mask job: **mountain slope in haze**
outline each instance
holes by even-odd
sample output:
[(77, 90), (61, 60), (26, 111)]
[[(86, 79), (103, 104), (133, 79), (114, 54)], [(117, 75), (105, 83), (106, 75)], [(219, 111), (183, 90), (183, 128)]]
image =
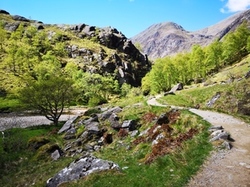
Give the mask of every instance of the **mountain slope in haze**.
[(189, 51), (194, 44), (198, 44), (202, 46), (205, 46), (211, 43), (215, 38), (221, 39), (229, 32), (235, 29), (245, 20), (250, 21), (250, 10), (246, 10), (248, 11), (241, 12), (234, 15), (216, 24), (206, 28), (193, 32), (186, 31), (183, 27), (175, 23), (171, 22), (167, 22), (163, 23), (155, 24), (151, 26), (147, 29), (132, 38), (133, 43), (139, 43), (144, 52), (152, 59), (160, 58), (166, 56), (175, 54), (179, 52)]

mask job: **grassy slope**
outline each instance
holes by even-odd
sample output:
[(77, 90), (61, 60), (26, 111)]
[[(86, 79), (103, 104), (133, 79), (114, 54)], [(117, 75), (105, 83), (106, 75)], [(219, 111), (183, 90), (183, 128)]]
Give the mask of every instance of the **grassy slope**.
[[(250, 57), (248, 56), (240, 62), (230, 67), (228, 67), (220, 71), (219, 73), (212, 76), (206, 80), (205, 84), (208, 84), (208, 86), (203, 86), (203, 84), (198, 84), (178, 92), (174, 95), (168, 95), (158, 100), (162, 103), (179, 106), (190, 107), (195, 107), (198, 103), (202, 109), (212, 109), (226, 113), (236, 116), (241, 117), (250, 122), (250, 117), (246, 115), (244, 116), (239, 112), (240, 110), (238, 103), (242, 101), (248, 102), (247, 98), (248, 98), (247, 94), (250, 90), (250, 83), (249, 79), (245, 79), (244, 76), (250, 69)], [(216, 102), (212, 108), (208, 108), (206, 104), (218, 91), (221, 95), (220, 99)], [(231, 78), (229, 77), (234, 77), (235, 79), (234, 81), (229, 83), (223, 84), (220, 82), (226, 82)], [(243, 78), (243, 79), (239, 81), (237, 80)]]
[[(210, 143), (208, 143), (208, 136), (207, 129), (209, 124), (186, 111), (183, 111), (180, 120), (173, 124), (174, 132), (172, 136), (177, 136), (181, 133), (185, 132), (192, 127), (199, 129), (200, 133), (190, 140), (186, 141), (179, 146), (173, 148), (171, 152), (165, 156), (157, 158), (153, 163), (149, 164), (144, 163), (145, 158), (152, 152), (151, 141), (135, 145), (131, 143), (137, 138), (127, 137), (121, 138), (116, 135), (114, 137), (114, 142), (94, 154), (98, 157), (116, 162), (122, 168), (128, 168), (119, 172), (115, 171), (106, 172), (94, 174), (83, 180), (74, 181), (63, 185), (66, 186), (127, 186), (154, 186), (158, 187), (165, 186), (184, 186), (191, 176), (197, 171), (212, 148)], [(16, 147), (17, 142), (22, 142), (20, 149), (14, 152), (16, 156), (10, 159), (8, 156), (12, 155), (14, 151), (5, 152), (3, 149), (4, 145), (3, 139), (0, 139), (0, 145), (2, 153), (1, 164), (6, 164), (2, 169), (0, 179), (0, 184), (7, 186), (22, 186), (34, 184), (34, 186), (44, 186), (45, 182), (57, 172), (67, 166), (75, 158), (61, 158), (57, 161), (51, 161), (48, 153), (46, 157), (38, 157), (40, 151), (31, 151), (27, 146), (28, 140), (33, 137), (47, 137), (53, 142), (62, 145), (62, 137), (56, 134), (50, 132), (55, 132), (54, 127), (45, 127), (23, 129), (13, 129), (8, 131), (9, 136), (4, 141), (10, 138), (9, 146)], [(145, 113), (152, 113), (158, 116), (163, 112), (169, 111), (165, 108), (147, 106), (141, 97), (129, 99), (119, 104), (126, 105), (126, 109), (120, 114), (121, 119), (132, 119), (139, 120), (141, 124), (140, 132), (152, 126), (155, 123), (148, 121), (141, 122), (141, 120)], [(140, 101), (145, 104), (135, 106), (127, 104), (136, 102)], [(193, 122), (191, 125), (189, 121)]]
[[(135, 186), (154, 186), (158, 187), (165, 186), (185, 186), (190, 177), (196, 173), (211, 150), (212, 146), (208, 141), (208, 134), (207, 129), (210, 125), (198, 117), (187, 112), (187, 111), (182, 112), (181, 122), (177, 122), (175, 126), (175, 131), (181, 133), (189, 128), (187, 121), (193, 121), (200, 128), (200, 133), (190, 140), (185, 141), (181, 146), (174, 149), (168, 154), (158, 158), (151, 164), (145, 164), (144, 161), (151, 151), (151, 142), (145, 142), (135, 146), (130, 143), (134, 141), (134, 138), (128, 137), (122, 139), (116, 136), (113, 143), (104, 147), (101, 151), (94, 153), (98, 157), (116, 162), (124, 170), (98, 173), (89, 176), (82, 180), (75, 181), (62, 185), (67, 187), (76, 186)], [(62, 137), (55, 134), (51, 136), (51, 129), (41, 127), (40, 129), (26, 129), (10, 130), (12, 136), (11, 140), (17, 140), (24, 143), (17, 152), (12, 152), (2, 154), (1, 161), (6, 161), (7, 165), (1, 173), (0, 184), (7, 186), (23, 186), (26, 184), (37, 186), (44, 186), (47, 179), (51, 177), (57, 172), (69, 164), (75, 158), (62, 158), (57, 161), (52, 161), (48, 159), (50, 157), (42, 158), (37, 157), (38, 152), (33, 152), (27, 149), (27, 143), (29, 139), (34, 136), (43, 136), (52, 138), (51, 141), (62, 145)], [(242, 91), (242, 84), (250, 84), (246, 81), (242, 81), (229, 84), (218, 84), (205, 87), (200, 85), (193, 86), (193, 88), (187, 89), (177, 93), (176, 95), (168, 95), (161, 101), (176, 105), (189, 106), (200, 104), (202, 108), (206, 108), (206, 102), (217, 92), (224, 93), (230, 91), (232, 95), (236, 95)], [(121, 120), (130, 119), (140, 120), (145, 113), (151, 112), (158, 116), (163, 112), (169, 109), (147, 106), (144, 97), (132, 97), (129, 99), (127, 98), (115, 104), (126, 108), (120, 115)], [(248, 69), (249, 63), (247, 58), (246, 63), (242, 65), (238, 64), (233, 67), (223, 70), (206, 81), (209, 83), (224, 81), (228, 79), (228, 74), (240, 77), (244, 75)], [(232, 108), (230, 102), (226, 102), (222, 98), (214, 108), (225, 111), (225, 107)], [(140, 132), (152, 126), (154, 123), (149, 123), (141, 122)], [(3, 142), (1, 138), (1, 150), (3, 152)], [(138, 105), (132, 105), (139, 102), (143, 104)], [(224, 110), (219, 107), (223, 105)], [(13, 141), (9, 143), (13, 146)], [(26, 137), (23, 139), (19, 138)]]

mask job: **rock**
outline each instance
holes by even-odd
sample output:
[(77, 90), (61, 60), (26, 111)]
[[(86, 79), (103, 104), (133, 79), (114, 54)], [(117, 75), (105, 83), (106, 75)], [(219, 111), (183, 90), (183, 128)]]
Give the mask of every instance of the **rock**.
[(249, 71), (245, 74), (245, 78), (248, 79), (250, 76), (250, 71)]
[(139, 134), (139, 131), (137, 130), (133, 130), (135, 131), (131, 131), (130, 134), (131, 137), (134, 137)]
[(24, 17), (17, 15), (15, 15), (11, 17), (16, 21), (19, 21), (30, 22), (30, 20)]
[(222, 130), (224, 128), (221, 126), (212, 126), (214, 127), (210, 127), (209, 130), (210, 131)]
[(109, 118), (110, 123), (112, 128), (119, 131), (121, 127), (121, 125), (119, 121), (119, 118), (116, 113), (112, 113), (112, 114)]
[(233, 147), (232, 146), (228, 141), (224, 141), (222, 145), (223, 146), (227, 149), (229, 150)]
[(219, 99), (221, 95), (220, 94), (218, 91), (212, 98), (211, 100), (207, 102), (207, 106), (210, 107), (212, 107), (216, 101), (217, 100)]
[(55, 150), (51, 155), (51, 158), (54, 160), (58, 160), (61, 156), (60, 151), (59, 150)]
[(36, 25), (36, 28), (39, 30), (43, 30), (44, 28), (44, 26), (40, 24)]
[(218, 130), (214, 131), (211, 135), (213, 137), (217, 136), (225, 131), (222, 130)]
[(127, 128), (130, 130), (128, 131), (133, 131), (137, 129), (137, 122), (134, 120), (127, 120), (123, 122), (121, 126), (121, 128)]
[(46, 185), (46, 187), (56, 187), (63, 183), (68, 182), (73, 180), (77, 180), (93, 173), (108, 170), (120, 170), (119, 166), (113, 162), (100, 159), (97, 158), (93, 156), (85, 156), (73, 162), (67, 167), (58, 172), (55, 176), (47, 180)]
[(94, 116), (79, 123), (84, 125), (86, 130), (88, 133), (88, 135), (92, 135), (94, 134), (100, 136), (102, 136), (101, 132), (102, 133), (99, 128), (99, 123), (98, 116), (96, 115), (92, 115)]
[(0, 14), (3, 14), (10, 15), (10, 13), (4, 10), (0, 9)]
[(224, 140), (228, 140), (229, 136), (230, 137), (228, 133), (223, 131), (223, 132), (217, 134), (212, 138), (210, 139), (210, 143), (211, 142), (222, 139)]
[(182, 90), (183, 88), (183, 84), (181, 83), (179, 83), (173, 87), (169, 92), (170, 93), (174, 93), (178, 90)]
[(77, 115), (73, 117), (67, 121), (66, 122), (58, 132), (58, 134), (62, 133), (68, 130), (72, 127), (72, 125), (79, 116)]
[(12, 32), (16, 31), (20, 24), (20, 22), (11, 22), (13, 23), (8, 23), (3, 27), (8, 31)]
[(169, 121), (168, 117), (166, 113), (162, 114), (161, 114), (157, 120), (156, 124), (160, 125), (164, 124), (168, 124), (169, 122)]
[(118, 106), (110, 109), (107, 109), (109, 110), (102, 112), (104, 113), (98, 114), (97, 114), (100, 119), (101, 120), (105, 121), (105, 120), (109, 119), (112, 114), (114, 113), (118, 113), (122, 111), (122, 109)]

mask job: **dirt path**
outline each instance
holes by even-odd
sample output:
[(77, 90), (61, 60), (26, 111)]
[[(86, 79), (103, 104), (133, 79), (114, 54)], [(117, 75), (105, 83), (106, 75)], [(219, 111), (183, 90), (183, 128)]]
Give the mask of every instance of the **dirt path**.
[[(222, 150), (217, 152), (213, 152), (200, 170), (197, 175), (192, 178), (187, 186), (190, 187), (240, 187), (250, 187), (250, 125), (243, 122), (229, 115), (219, 113), (210, 111), (206, 111), (194, 109), (188, 109), (192, 112), (200, 116), (204, 119), (209, 122), (214, 126), (222, 126), (226, 131), (230, 133), (231, 137), (235, 140), (232, 144), (233, 146), (231, 150)], [(148, 104), (159, 106), (167, 106), (158, 103), (156, 99), (160, 97), (149, 99)], [(172, 108), (176, 108), (173, 105)]]

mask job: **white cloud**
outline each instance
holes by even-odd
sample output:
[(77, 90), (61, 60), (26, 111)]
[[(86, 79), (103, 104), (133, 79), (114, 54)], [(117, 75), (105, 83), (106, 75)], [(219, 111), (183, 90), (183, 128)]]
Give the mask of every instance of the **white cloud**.
[[(227, 1), (226, 5), (222, 8), (219, 10), (223, 13), (230, 12), (236, 12), (245, 10), (249, 8), (250, 8), (250, 0), (227, 0)], [(223, 2), (226, 0), (220, 0)]]

